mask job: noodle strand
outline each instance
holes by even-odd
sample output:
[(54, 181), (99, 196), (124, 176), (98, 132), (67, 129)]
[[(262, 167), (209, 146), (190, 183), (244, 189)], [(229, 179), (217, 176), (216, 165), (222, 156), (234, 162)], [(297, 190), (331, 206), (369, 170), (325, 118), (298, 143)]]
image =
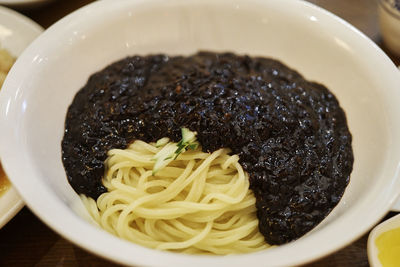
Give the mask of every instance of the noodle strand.
[(165, 167), (153, 174), (153, 157), (171, 142), (158, 147), (153, 143), (147, 143), (140, 141), (136, 141), (125, 150), (115, 149), (109, 151), (109, 156), (105, 162), (106, 171), (103, 183), (108, 190), (95, 201), (82, 195), (82, 200), (92, 218), (102, 227), (109, 232), (138, 244), (152, 248), (188, 253), (213, 254), (229, 254), (256, 251), (270, 247), (265, 242), (263, 237), (258, 231), (258, 221), (256, 216), (255, 197), (249, 189), (248, 175), (243, 171), (237, 155), (229, 155), (229, 149), (220, 149), (210, 154), (202, 152), (200, 148), (182, 153)]

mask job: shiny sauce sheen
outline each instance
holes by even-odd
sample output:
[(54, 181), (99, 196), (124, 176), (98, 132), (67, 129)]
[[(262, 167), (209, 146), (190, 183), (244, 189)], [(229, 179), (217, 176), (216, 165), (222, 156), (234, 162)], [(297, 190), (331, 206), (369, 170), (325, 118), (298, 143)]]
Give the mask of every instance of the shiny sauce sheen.
[(177, 142), (180, 138), (180, 127), (186, 127), (198, 133), (197, 137), (204, 151), (211, 152), (223, 147), (228, 148), (240, 156), (240, 162), (250, 177), (250, 185), (255, 195), (259, 228), (269, 244), (282, 244), (301, 237), (324, 219), (340, 200), (348, 183), (353, 163), (353, 156), (351, 144), (352, 137), (347, 126), (345, 114), (334, 95), (323, 85), (305, 80), (300, 74), (278, 61), (268, 58), (241, 56), (230, 53), (201, 52), (191, 56), (170, 56), (164, 55), (134, 56), (123, 59), (92, 75), (85, 86), (77, 93), (67, 113), (64, 137), (62, 141), (62, 158), (68, 179), (75, 191), (96, 198), (106, 190), (101, 183), (107, 151), (113, 148), (125, 148), (136, 139), (152, 142), (166, 136)]

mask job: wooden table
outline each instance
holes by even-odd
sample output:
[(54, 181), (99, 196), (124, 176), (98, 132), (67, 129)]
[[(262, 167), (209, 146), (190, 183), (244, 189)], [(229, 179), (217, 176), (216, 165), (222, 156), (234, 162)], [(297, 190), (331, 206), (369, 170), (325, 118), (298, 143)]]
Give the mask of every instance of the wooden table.
[[(28, 209), (24, 208), (16, 217), (0, 230), (0, 266), (112, 266), (116, 265), (86, 252), (61, 237), (51, 230), (33, 215)], [(362, 31), (387, 52), (381, 41), (377, 19), (377, 10), (375, 0), (310, 0), (310, 1), (327, 9), (348, 21)], [(305, 266), (322, 266), (326, 267), (333, 266), (368, 266), (366, 245), (368, 233), (352, 244), (333, 254)], [(91, 2), (90, 0), (58, 0), (36, 9), (24, 10), (20, 11), (46, 28), (62, 17), (80, 7)], [(400, 63), (400, 59), (388, 54), (398, 66)]]

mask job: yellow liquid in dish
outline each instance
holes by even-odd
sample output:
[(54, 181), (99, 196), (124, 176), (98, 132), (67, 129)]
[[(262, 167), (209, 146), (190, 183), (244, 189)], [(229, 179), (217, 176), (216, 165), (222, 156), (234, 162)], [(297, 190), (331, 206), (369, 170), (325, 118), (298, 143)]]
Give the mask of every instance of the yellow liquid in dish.
[(378, 249), (378, 257), (383, 267), (396, 267), (400, 266), (400, 228), (396, 228), (385, 232), (378, 236), (378, 238), (374, 241)]
[(1, 163), (0, 164), (0, 195), (1, 195), (6, 192), (9, 187), (10, 187), (10, 183), (5, 174), (2, 168)]

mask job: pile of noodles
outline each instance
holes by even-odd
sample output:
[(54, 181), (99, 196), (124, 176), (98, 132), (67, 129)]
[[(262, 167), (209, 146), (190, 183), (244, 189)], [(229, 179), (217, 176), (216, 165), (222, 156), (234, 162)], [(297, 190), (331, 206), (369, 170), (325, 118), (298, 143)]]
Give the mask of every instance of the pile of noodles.
[(103, 228), (109, 232), (123, 238), (147, 247), (178, 252), (208, 254), (227, 254), (251, 252), (260, 250), (269, 247), (258, 230), (258, 220), (256, 216), (255, 197), (249, 189), (248, 175), (242, 169), (237, 155), (229, 155), (229, 149), (221, 149), (211, 153), (203, 153), (200, 148), (186, 151), (175, 158), (169, 160), (168, 165), (155, 172), (153, 168), (155, 155), (167, 144), (158, 147), (155, 143), (147, 143), (137, 140), (125, 150), (117, 149), (110, 150), (105, 164), (106, 171), (103, 182), (108, 191), (100, 196), (96, 201), (83, 195), (81, 197), (93, 219)]

